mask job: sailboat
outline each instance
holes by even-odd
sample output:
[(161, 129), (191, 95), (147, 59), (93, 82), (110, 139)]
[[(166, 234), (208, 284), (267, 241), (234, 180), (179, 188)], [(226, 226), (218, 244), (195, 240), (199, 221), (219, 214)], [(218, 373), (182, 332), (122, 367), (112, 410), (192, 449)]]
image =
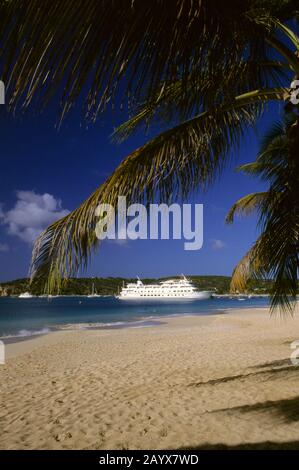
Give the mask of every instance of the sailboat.
[(93, 282), (92, 287), (92, 293), (87, 296), (88, 298), (92, 298), (101, 297), (101, 295), (97, 294), (95, 290), (95, 286)]

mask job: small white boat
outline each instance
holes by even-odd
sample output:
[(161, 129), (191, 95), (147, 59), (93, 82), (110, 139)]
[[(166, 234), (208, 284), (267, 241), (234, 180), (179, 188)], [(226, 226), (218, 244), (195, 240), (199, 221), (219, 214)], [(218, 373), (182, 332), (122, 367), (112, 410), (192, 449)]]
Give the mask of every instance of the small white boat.
[(33, 298), (33, 295), (28, 292), (27, 292), (20, 294), (19, 297), (20, 298), (26, 299)]

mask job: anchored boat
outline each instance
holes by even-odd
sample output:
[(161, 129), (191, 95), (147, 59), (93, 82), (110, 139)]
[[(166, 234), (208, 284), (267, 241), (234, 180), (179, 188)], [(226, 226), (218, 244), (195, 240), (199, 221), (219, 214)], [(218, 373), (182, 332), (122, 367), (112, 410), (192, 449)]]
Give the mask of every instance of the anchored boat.
[(136, 283), (128, 283), (127, 286), (123, 287), (117, 298), (121, 300), (148, 299), (185, 300), (192, 300), (207, 299), (212, 296), (212, 292), (208, 291), (197, 291), (195, 286), (183, 274), (181, 279), (172, 279), (155, 284), (144, 284), (138, 277)]

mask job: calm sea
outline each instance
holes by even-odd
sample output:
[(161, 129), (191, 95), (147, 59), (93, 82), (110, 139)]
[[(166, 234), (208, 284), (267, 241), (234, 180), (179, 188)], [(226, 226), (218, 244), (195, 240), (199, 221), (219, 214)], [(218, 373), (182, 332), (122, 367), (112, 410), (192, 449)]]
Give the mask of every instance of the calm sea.
[(206, 300), (170, 302), (166, 301), (121, 301), (113, 297), (100, 297), (96, 298), (78, 297), (56, 297), (51, 299), (41, 298), (22, 299), (16, 298), (0, 298), (0, 338), (9, 340), (25, 338), (35, 335), (43, 334), (56, 330), (68, 328), (72, 329), (83, 328), (103, 328), (144, 327), (163, 320), (164, 316), (183, 315), (211, 315), (219, 313), (225, 313), (225, 310), (233, 308), (244, 308), (268, 305), (268, 299), (259, 297), (246, 298), (242, 299), (236, 298), (215, 298)]

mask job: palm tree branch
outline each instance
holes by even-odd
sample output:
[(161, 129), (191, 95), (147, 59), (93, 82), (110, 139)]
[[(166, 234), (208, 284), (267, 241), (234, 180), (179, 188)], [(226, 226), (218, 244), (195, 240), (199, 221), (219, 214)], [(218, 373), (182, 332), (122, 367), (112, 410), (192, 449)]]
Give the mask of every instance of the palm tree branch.
[(299, 61), (295, 54), (286, 46), (283, 43), (273, 36), (271, 36), (267, 38), (267, 42), (283, 56), (287, 61), (290, 65), (296, 75), (299, 75)]
[[(271, 88), (267, 89), (260, 89), (251, 91), (237, 96), (230, 102), (225, 105), (215, 107), (215, 109), (220, 109), (224, 110), (232, 108), (236, 109), (239, 106), (245, 106), (248, 104), (259, 102), (266, 102), (270, 100), (284, 100), (286, 95), (289, 91), (284, 88)], [(143, 121), (148, 118), (153, 113), (154, 105), (152, 106), (147, 106), (136, 115), (118, 127), (113, 133), (115, 139), (122, 140), (126, 139), (135, 128)], [(206, 111), (201, 114), (201, 116), (212, 114), (210, 111)], [(192, 119), (198, 119), (198, 116), (193, 117), (188, 121), (192, 123)], [(174, 91), (173, 87), (170, 91)], [(158, 101), (156, 105), (160, 105)], [(167, 135), (166, 133), (162, 135)]]
[(276, 234), (269, 230), (264, 231), (251, 248), (236, 266), (233, 272), (230, 287), (231, 292), (243, 292), (247, 290), (249, 282), (253, 279), (264, 280), (272, 283), (270, 294), (271, 298), (270, 308), (272, 314), (278, 310), (282, 313), (293, 314), (296, 303), (296, 298), (298, 286), (297, 276), (298, 266), (298, 255), (294, 247), (293, 241), (290, 236), (284, 237), (287, 234), (286, 227), (279, 226), (282, 230), (282, 236), (278, 237), (277, 242), (273, 244), (273, 237)]
[(276, 18), (273, 18), (272, 21), (275, 26), (290, 40), (297, 50), (299, 49), (299, 39), (295, 32), (280, 21)]
[(247, 287), (249, 279), (253, 278), (255, 273), (260, 271), (261, 265), (261, 261), (258, 256), (258, 248), (260, 243), (262, 239), (260, 237), (238, 263), (233, 272), (231, 280), (230, 287), (231, 292), (245, 292)]
[[(244, 90), (244, 83), (249, 83), (254, 85), (251, 75), (255, 77), (264, 74), (263, 82), (269, 82), (270, 76), (272, 82), (279, 81), (280, 74), (275, 79), (274, 74), (281, 68), (285, 66), (281, 62), (271, 61), (261, 64), (254, 64), (249, 61), (236, 64), (231, 68), (230, 73), (226, 74), (225, 71), (217, 67), (213, 73), (208, 70), (204, 70), (190, 81), (186, 85), (182, 79), (175, 80), (168, 83), (164, 82), (160, 85), (152, 99), (145, 101), (134, 114), (131, 118), (115, 129), (112, 138), (118, 141), (122, 141), (128, 138), (131, 133), (141, 124), (145, 123), (147, 128), (151, 120), (158, 115), (162, 122), (170, 122), (173, 118), (178, 117), (182, 120), (189, 119), (192, 115), (197, 114), (203, 109), (207, 109), (213, 106), (217, 106), (222, 102), (228, 101), (233, 97), (240, 94), (238, 88), (240, 82)], [(267, 85), (261, 88), (267, 89)], [(250, 87), (250, 91), (256, 89)], [(285, 64), (287, 68), (289, 64)]]
[[(173, 128), (159, 135), (126, 157), (106, 182), (101, 186), (77, 209), (64, 218), (56, 222), (43, 232), (35, 244), (32, 261), (32, 276), (47, 276), (47, 290), (59, 288), (60, 280), (76, 273), (80, 266), (87, 263), (92, 250), (98, 246), (99, 242), (94, 233), (97, 221), (96, 210), (99, 203), (108, 203), (116, 207), (119, 195), (126, 196), (128, 204), (135, 202), (148, 203), (155, 200), (167, 202), (186, 196), (199, 186), (205, 188), (221, 169), (230, 150), (237, 146), (245, 128), (254, 122), (259, 112), (261, 103), (270, 97), (280, 99), (285, 90), (263, 90), (246, 95), (243, 100), (239, 97), (232, 104), (208, 111)], [(257, 101), (258, 107), (254, 106)]]
[[(55, 93), (59, 93), (62, 105), (62, 119), (74, 105), (81, 95), (85, 96), (85, 112), (92, 120), (111, 102), (119, 101), (120, 94), (125, 101), (129, 93), (139, 100), (146, 88), (146, 100), (153, 96), (161, 82), (181, 78), (188, 84), (190, 73), (200, 72), (205, 67), (212, 71), (216, 64), (228, 73), (233, 64), (241, 61), (246, 50), (258, 50), (259, 59), (266, 59), (263, 50), (265, 31), (269, 30), (270, 20), (266, 26), (257, 21), (258, 16), (266, 11), (270, 19), (272, 6), (255, 7), (254, 14), (247, 14), (251, 6), (248, 2), (227, 1), (225, 7), (221, 2), (209, 0), (194, 1), (190, 0), (150, 1), (89, 0), (88, 4), (82, 0), (65, 4), (58, 0), (16, 0), (0, 2), (1, 15), (0, 36), (1, 48), (0, 53), (1, 77), (7, 85), (7, 103), (12, 110), (19, 105), (26, 107), (33, 103), (44, 106)], [(286, 16), (275, 8), (275, 12), (284, 21)]]
[(230, 209), (226, 217), (226, 222), (230, 224), (233, 223), (236, 214), (244, 215), (248, 215), (258, 209), (265, 200), (267, 192), (259, 192), (257, 193), (253, 193), (245, 196), (239, 199)]

